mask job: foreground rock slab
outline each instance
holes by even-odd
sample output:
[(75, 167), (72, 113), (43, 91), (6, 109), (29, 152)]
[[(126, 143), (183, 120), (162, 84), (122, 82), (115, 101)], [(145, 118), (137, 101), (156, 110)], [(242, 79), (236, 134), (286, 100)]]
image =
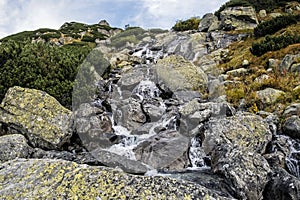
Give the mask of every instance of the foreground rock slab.
[(58, 160), (43, 160), (33, 159), (31, 160), (21, 159), (5, 163), (0, 166), (0, 197), (3, 199), (90, 199), (212, 199), (229, 199), (220, 196), (209, 190), (199, 185), (183, 181), (179, 181), (165, 177), (150, 177), (130, 175), (119, 171), (102, 167), (93, 167), (86, 165), (79, 165), (73, 162)]
[(65, 108), (55, 99), (46, 93), (42, 91), (15, 86), (9, 89), (4, 98), (0, 107), (0, 122), (2, 129), (0, 132), (4, 132), (4, 134), (18, 133), (23, 135), (28, 138), (32, 146), (50, 149), (58, 149), (71, 137), (72, 133), (70, 127), (70, 121), (71, 111)]

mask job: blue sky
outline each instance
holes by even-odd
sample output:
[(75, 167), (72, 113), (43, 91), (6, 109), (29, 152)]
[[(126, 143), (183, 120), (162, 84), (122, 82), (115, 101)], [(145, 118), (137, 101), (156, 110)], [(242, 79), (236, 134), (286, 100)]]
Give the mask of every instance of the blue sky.
[(127, 24), (134, 26), (140, 26), (144, 28), (159, 28), (170, 29), (177, 20), (184, 19), (195, 16), (202, 16), (209, 12), (213, 12), (228, 0), (0, 0), (0, 38), (15, 33), (26, 30), (34, 30), (40, 28), (53, 28), (57, 29), (65, 22), (76, 21), (91, 24), (98, 23), (101, 19), (105, 19), (109, 22), (111, 26), (123, 28)]

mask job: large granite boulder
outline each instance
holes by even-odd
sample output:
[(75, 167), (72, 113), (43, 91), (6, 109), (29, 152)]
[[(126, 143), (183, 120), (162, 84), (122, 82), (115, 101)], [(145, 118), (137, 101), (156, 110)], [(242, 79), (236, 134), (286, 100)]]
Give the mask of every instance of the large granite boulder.
[(49, 149), (58, 149), (62, 147), (62, 145), (68, 141), (72, 134), (71, 127), (71, 111), (65, 108), (55, 99), (46, 93), (42, 91), (15, 86), (8, 90), (0, 106), (0, 123), (2, 128), (2, 132), (9, 133), (17, 133), (22, 134), (28, 139), (30, 144), (34, 146)]
[(249, 29), (253, 29), (257, 26), (258, 22), (258, 21), (255, 10), (253, 7), (248, 7), (239, 6), (235, 7), (228, 7), (223, 10), (220, 14), (221, 24), (221, 28), (225, 30), (238, 30)]
[(190, 62), (186, 60), (181, 56), (176, 56), (172, 55), (158, 61), (156, 68), (157, 73), (160, 85), (165, 84), (172, 92), (183, 90), (197, 90), (206, 88), (208, 80), (206, 74), (198, 67), (197, 67)]
[(268, 181), (269, 180), (268, 175), (270, 172), (269, 165), (262, 155), (265, 151), (268, 143), (271, 141), (272, 135), (268, 128), (268, 124), (264, 122), (261, 117), (253, 115), (238, 115), (232, 117), (212, 119), (207, 123), (206, 128), (203, 132), (200, 138), (202, 141), (202, 147), (207, 155), (211, 155), (211, 160), (212, 170), (216, 173), (224, 176), (232, 195), (240, 199), (261, 199), (264, 188)]
[(93, 199), (165, 199), (209, 199), (213, 200), (218, 199), (229, 199), (218, 195), (214, 191), (206, 189), (202, 186), (188, 182), (177, 180), (165, 177), (155, 177), (139, 176), (127, 174), (118, 170), (109, 169), (104, 167), (94, 167), (86, 165), (79, 165), (73, 162), (58, 160), (53, 160), (47, 159), (41, 160), (35, 159), (29, 160), (22, 159), (4, 163), (0, 165), (0, 195), (2, 199)]

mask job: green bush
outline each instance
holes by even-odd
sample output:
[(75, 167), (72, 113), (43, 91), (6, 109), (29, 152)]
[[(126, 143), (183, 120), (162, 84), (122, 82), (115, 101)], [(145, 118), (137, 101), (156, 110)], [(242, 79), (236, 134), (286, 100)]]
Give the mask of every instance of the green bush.
[(255, 43), (253, 43), (251, 48), (251, 52), (253, 55), (260, 56), (269, 51), (272, 51), (279, 50), (288, 46), (289, 45), (297, 43), (300, 43), (300, 36), (297, 34), (293, 35), (287, 34), (288, 35), (272, 36), (266, 36), (266, 37), (263, 41)]
[(85, 35), (84, 35), (81, 40), (81, 41), (86, 42), (95, 42), (95, 38), (91, 36)]
[(284, 16), (281, 16), (274, 18), (271, 20), (260, 23), (254, 30), (254, 35), (256, 38), (261, 37), (262, 37), (269, 34), (269, 35), (273, 34), (282, 29), (285, 28), (290, 25), (295, 24), (296, 24), (300, 17), (300, 15), (295, 16), (293, 15), (288, 15)]
[(85, 58), (91, 50), (91, 48), (84, 46), (64, 46), (62, 47), (52, 46), (42, 43), (32, 43), (31, 40), (23, 41), (14, 41), (11, 40), (4, 42), (0, 45), (0, 93), (0, 100), (1, 102), (8, 88), (16, 85), (24, 87), (33, 88), (45, 91), (54, 97), (63, 105), (70, 108), (71, 106), (73, 83), (77, 74), (78, 68)]
[(199, 26), (200, 20), (200, 18), (193, 17), (189, 19), (184, 21), (180, 20), (176, 22), (176, 23), (172, 28), (172, 30), (177, 31), (182, 31), (193, 30), (197, 30)]

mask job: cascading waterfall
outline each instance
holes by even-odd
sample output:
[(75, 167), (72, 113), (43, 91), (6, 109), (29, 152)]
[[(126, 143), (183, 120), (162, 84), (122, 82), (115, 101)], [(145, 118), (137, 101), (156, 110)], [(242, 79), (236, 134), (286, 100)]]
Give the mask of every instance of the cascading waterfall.
[(288, 142), (290, 149), (290, 153), (286, 158), (286, 164), (288, 169), (291, 174), (299, 178), (300, 178), (300, 164), (299, 160), (300, 152), (300, 143), (292, 139), (291, 138)]

